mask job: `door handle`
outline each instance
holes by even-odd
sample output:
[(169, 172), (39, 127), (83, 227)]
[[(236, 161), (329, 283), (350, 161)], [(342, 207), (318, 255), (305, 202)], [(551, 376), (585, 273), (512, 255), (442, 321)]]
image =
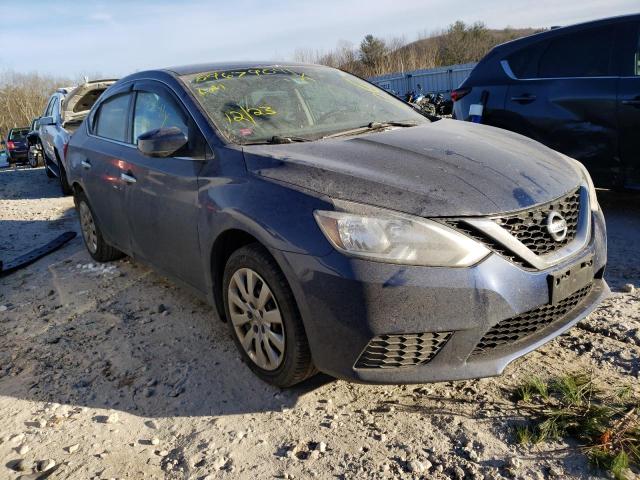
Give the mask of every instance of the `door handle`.
[(137, 182), (136, 178), (133, 176), (129, 174), (125, 173), (121, 173), (120, 176), (121, 180), (122, 180), (128, 184), (133, 184)]
[(83, 160), (82, 159), (81, 164), (83, 168), (88, 170), (89, 169), (92, 167), (91, 162), (88, 160)]
[(528, 103), (532, 102), (537, 99), (535, 95), (523, 94), (524, 95), (515, 96), (511, 97), (511, 101), (514, 101), (520, 103)]

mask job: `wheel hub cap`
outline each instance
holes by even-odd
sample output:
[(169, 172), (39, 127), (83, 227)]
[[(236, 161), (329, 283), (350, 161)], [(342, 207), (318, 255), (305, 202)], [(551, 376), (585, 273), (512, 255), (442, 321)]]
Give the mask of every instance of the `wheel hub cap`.
[(235, 332), (245, 352), (257, 366), (265, 370), (275, 370), (280, 366), (284, 358), (285, 348), (285, 334), (281, 314), (274, 295), (264, 279), (253, 270), (247, 268), (243, 268), (236, 271), (231, 278), (228, 288), (228, 298), (230, 317)]

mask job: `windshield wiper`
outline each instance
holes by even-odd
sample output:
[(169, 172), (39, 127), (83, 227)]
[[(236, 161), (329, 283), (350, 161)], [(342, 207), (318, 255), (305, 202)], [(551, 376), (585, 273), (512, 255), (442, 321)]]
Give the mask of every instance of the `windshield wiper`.
[(322, 137), (323, 139), (351, 135), (355, 135), (361, 133), (378, 130), (390, 127), (410, 127), (417, 126), (419, 123), (412, 121), (389, 121), (385, 122), (370, 122), (369, 124), (359, 127), (335, 133)]
[(274, 135), (269, 141), (269, 143), (278, 144), (285, 144), (297, 142), (308, 142), (313, 140), (305, 137), (291, 136), (284, 136)]
[(269, 144), (287, 144), (299, 142), (308, 142), (314, 140), (309, 138), (304, 137), (290, 136), (283, 136), (275, 135), (268, 139), (251, 142), (245, 142), (244, 145)]

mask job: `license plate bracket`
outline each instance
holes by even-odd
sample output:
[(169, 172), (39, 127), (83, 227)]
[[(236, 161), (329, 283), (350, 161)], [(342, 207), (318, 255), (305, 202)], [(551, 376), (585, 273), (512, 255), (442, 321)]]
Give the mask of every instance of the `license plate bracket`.
[(593, 281), (594, 276), (593, 261), (593, 256), (589, 256), (564, 269), (557, 272), (553, 273), (548, 276), (550, 300), (550, 304), (554, 305), (565, 299), (577, 291), (586, 286)]

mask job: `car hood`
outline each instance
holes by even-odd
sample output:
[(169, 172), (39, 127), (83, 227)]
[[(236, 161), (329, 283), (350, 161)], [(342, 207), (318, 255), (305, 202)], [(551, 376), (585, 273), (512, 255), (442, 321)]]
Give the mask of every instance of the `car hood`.
[(261, 176), (299, 186), (334, 198), (378, 206), (425, 217), (487, 215), (522, 209), (560, 197), (581, 183), (581, 176), (567, 158), (535, 141), (501, 129), (454, 120), (441, 120), (424, 126), (394, 129), (352, 137), (342, 137), (311, 142), (280, 145), (250, 145), (243, 148), (248, 170)]

